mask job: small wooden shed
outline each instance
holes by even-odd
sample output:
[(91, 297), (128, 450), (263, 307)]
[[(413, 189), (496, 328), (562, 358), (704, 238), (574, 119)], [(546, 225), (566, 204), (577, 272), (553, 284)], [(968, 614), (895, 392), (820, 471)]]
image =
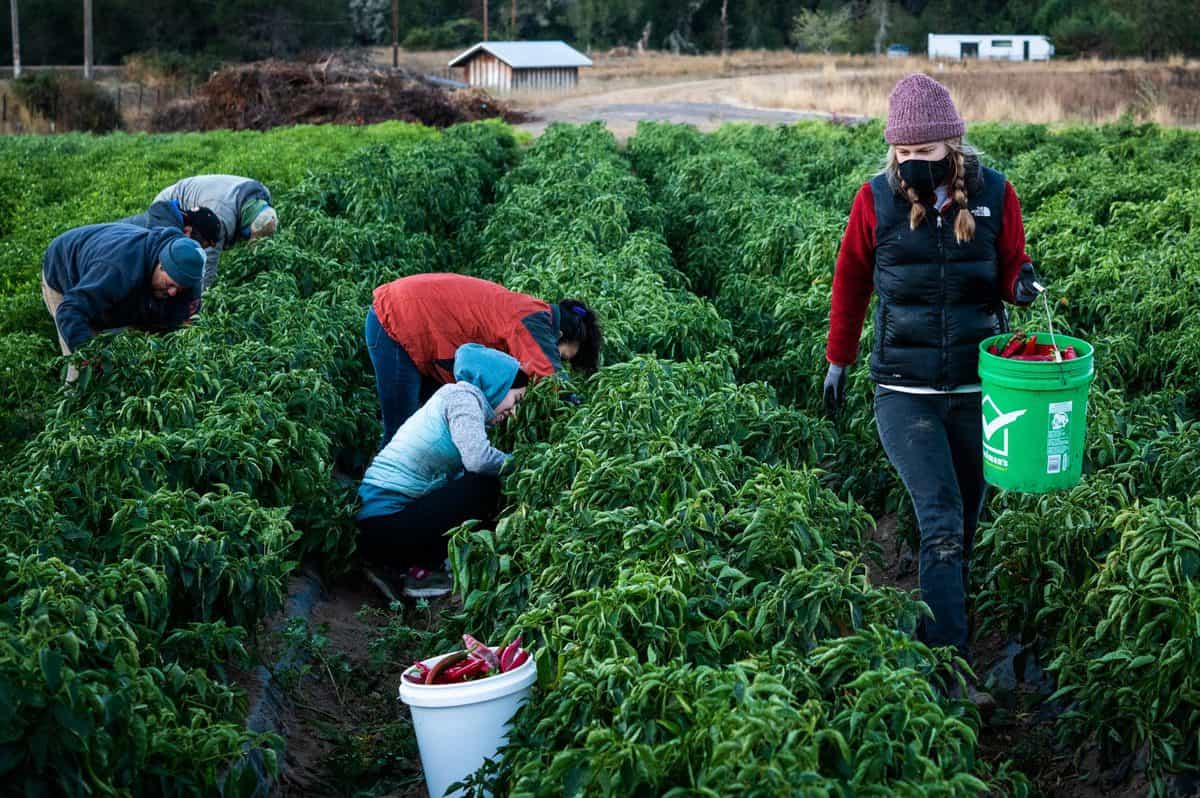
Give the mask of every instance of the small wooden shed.
[(490, 41), (477, 44), (450, 61), (449, 67), (462, 69), (463, 81), (472, 86), (501, 91), (527, 90), (542, 91), (569, 90), (577, 85), (579, 67), (593, 65), (591, 60), (562, 41)]

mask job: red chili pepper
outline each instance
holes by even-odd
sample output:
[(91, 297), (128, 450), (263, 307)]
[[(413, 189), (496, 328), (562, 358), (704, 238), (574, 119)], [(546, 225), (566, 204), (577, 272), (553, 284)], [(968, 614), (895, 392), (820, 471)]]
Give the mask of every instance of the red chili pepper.
[(433, 684), (438, 683), (438, 677), (447, 669), (467, 659), (468, 655), (466, 651), (458, 651), (446, 656), (433, 666), (426, 677), (425, 684)]
[(1051, 353), (1050, 355), (1036, 354), (1020, 354), (1012, 357), (1011, 359), (1020, 361), (1033, 362), (1054, 362), (1054, 357)]
[(509, 666), (509, 670), (514, 670), (526, 662), (529, 658), (529, 651), (522, 649), (517, 652)]
[(1000, 356), (1005, 358), (1009, 358), (1019, 351), (1023, 345), (1024, 341), (1021, 332), (1013, 335), (1001, 351)]
[(467, 649), (473, 657), (486, 661), (491, 668), (498, 671), (501, 671), (500, 661), (496, 653), (469, 634), (463, 634), (463, 640)]
[(1077, 358), (1078, 356), (1073, 346), (1068, 346), (1062, 353), (1062, 360), (1072, 360)]
[(516, 654), (520, 649), (522, 639), (520, 635), (501, 651), (500, 658), (501, 672), (506, 672), (511, 669), (511, 663)]
[(485, 661), (477, 659), (468, 659), (468, 660), (454, 667), (448, 669), (441, 674), (446, 683), (456, 683), (466, 681), (473, 677), (486, 674), (490, 669), (488, 665)]
[(1032, 335), (1024, 345), (1021, 354), (1026, 355), (1031, 355), (1036, 354), (1037, 346), (1037, 342), (1036, 335)]
[(999, 356), (1000, 352), (996, 344), (994, 343), (987, 348), (987, 352), (995, 356)]
[(416, 662), (413, 666), (403, 674), (403, 678), (412, 683), (419, 684), (424, 684), (429, 672), (429, 668), (420, 662)]

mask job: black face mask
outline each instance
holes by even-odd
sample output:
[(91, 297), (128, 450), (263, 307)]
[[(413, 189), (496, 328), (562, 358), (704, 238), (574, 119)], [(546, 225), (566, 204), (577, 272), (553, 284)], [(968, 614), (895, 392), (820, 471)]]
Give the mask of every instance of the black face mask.
[(906, 184), (921, 194), (932, 194), (937, 186), (944, 182), (950, 171), (950, 157), (948, 154), (944, 159), (934, 161), (911, 159), (899, 164), (899, 174)]

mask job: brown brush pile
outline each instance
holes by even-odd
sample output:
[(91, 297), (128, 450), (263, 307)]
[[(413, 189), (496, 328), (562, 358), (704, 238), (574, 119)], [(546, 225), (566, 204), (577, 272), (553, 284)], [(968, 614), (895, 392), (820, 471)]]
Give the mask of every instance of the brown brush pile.
[(523, 122), (527, 116), (478, 89), (445, 89), (410, 71), (386, 70), (334, 56), (315, 63), (301, 63), (272, 60), (228, 66), (218, 71), (189, 98), (172, 102), (154, 113), (149, 129), (161, 132), (224, 129), (266, 130), (274, 127), (301, 124), (370, 124), (391, 119), (442, 127), (458, 123), (498, 117), (508, 122)]

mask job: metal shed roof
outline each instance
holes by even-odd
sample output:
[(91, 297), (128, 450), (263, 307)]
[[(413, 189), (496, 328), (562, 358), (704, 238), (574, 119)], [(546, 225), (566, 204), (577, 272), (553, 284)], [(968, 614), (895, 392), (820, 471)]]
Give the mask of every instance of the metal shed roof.
[(591, 60), (562, 41), (490, 41), (477, 44), (450, 61), (449, 66), (460, 66), (480, 51), (486, 51), (513, 68), (540, 68), (592, 66)]

